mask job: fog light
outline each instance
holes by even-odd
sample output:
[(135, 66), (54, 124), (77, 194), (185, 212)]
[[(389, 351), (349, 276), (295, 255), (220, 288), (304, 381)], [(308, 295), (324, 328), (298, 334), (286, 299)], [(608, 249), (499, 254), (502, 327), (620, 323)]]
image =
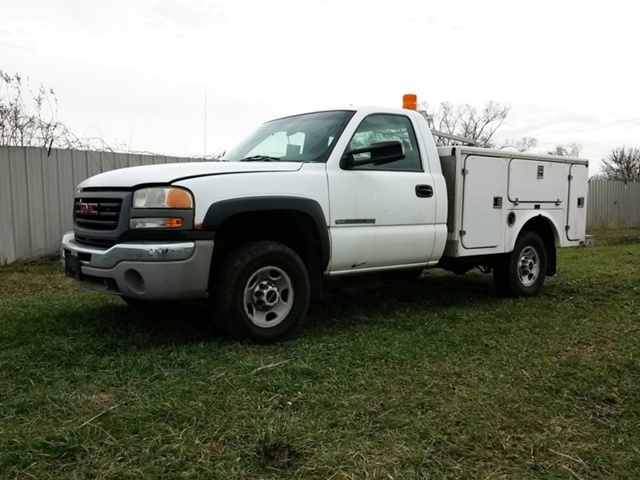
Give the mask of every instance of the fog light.
[(136, 270), (132, 269), (125, 270), (124, 278), (127, 288), (134, 293), (141, 295), (145, 293), (145, 283), (143, 278), (141, 274)]

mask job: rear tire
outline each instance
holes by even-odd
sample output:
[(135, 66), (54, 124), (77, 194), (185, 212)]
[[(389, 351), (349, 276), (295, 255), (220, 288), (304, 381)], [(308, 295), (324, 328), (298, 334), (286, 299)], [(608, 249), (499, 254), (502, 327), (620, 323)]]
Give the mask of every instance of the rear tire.
[(272, 343), (283, 339), (294, 333), (305, 320), (310, 300), (310, 285), (309, 276), (305, 266), (297, 254), (291, 249), (279, 243), (267, 241), (258, 241), (244, 244), (231, 251), (219, 265), (214, 267), (214, 279), (210, 296), (214, 314), (228, 332), (236, 338), (258, 343)]
[(495, 287), (504, 295), (515, 297), (528, 297), (537, 295), (542, 287), (546, 274), (548, 262), (546, 247), (540, 236), (532, 231), (524, 231), (518, 238), (513, 251), (509, 254), (502, 256), (494, 265), (493, 270)]

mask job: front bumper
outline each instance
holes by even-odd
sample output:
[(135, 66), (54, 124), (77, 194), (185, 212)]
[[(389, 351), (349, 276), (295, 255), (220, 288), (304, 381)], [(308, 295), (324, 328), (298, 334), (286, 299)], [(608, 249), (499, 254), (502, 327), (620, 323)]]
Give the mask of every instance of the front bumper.
[(73, 277), (82, 285), (90, 289), (142, 300), (163, 301), (197, 299), (205, 296), (208, 290), (209, 274), (214, 241), (210, 240), (163, 242), (124, 242), (108, 248), (92, 247), (76, 243), (74, 233), (68, 232), (62, 239), (62, 257), (67, 275)]

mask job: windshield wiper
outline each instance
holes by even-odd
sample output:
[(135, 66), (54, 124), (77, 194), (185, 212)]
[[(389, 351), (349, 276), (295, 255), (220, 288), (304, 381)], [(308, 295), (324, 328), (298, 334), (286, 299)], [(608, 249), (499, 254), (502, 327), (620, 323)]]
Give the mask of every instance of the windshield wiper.
[(276, 157), (261, 155), (254, 155), (256, 156), (252, 156), (244, 158), (240, 161), (278, 161), (281, 159), (277, 157)]

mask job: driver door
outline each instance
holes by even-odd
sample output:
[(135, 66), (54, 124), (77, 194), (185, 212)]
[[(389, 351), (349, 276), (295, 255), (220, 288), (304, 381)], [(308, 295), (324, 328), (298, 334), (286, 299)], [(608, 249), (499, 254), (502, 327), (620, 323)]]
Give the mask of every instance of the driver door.
[(425, 266), (432, 258), (435, 239), (435, 219), (436, 215), (434, 181), (422, 158), (425, 154), (417, 142), (414, 125), (408, 116), (393, 114), (372, 114), (363, 118), (353, 134), (346, 150), (365, 147), (380, 141), (401, 140), (405, 147), (405, 158), (385, 165), (361, 165), (348, 169), (333, 161), (327, 166), (330, 208), (330, 228), (332, 243), (330, 274), (340, 274), (402, 266), (411, 267)]

